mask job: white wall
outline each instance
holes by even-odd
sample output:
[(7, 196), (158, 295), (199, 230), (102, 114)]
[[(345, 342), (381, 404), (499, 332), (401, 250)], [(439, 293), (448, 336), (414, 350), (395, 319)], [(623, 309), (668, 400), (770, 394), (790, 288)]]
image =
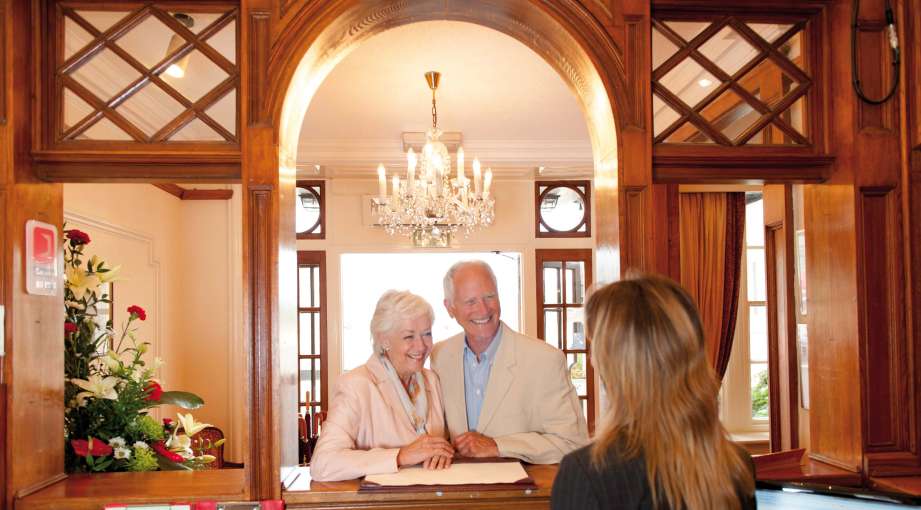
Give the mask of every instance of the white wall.
[[(408, 238), (388, 235), (382, 229), (368, 226), (362, 216), (369, 197), (377, 193), (377, 181), (373, 179), (335, 179), (326, 181), (326, 240), (297, 240), (297, 250), (326, 250), (329, 369), (329, 386), (333, 388), (341, 372), (340, 327), (341, 291), (340, 256), (344, 253), (389, 253), (430, 251), (434, 252), (513, 251), (522, 253), (522, 321), (525, 334), (537, 336), (535, 249), (593, 248), (594, 238), (539, 239), (534, 236), (534, 182), (530, 180), (498, 180), (493, 183), (493, 194), (496, 199), (496, 220), (490, 228), (472, 233), (467, 239), (461, 233), (455, 238), (450, 248), (415, 249)], [(592, 231), (596, 231), (594, 213)], [(442, 306), (439, 302), (432, 306)]]
[[(158, 377), (166, 390), (189, 390), (198, 394), (207, 402), (204, 407), (193, 412), (197, 419), (221, 427), (228, 439), (224, 457), (234, 460), (242, 459), (244, 432), (243, 416), (245, 376), (239, 368), (245, 365), (242, 343), (241, 256), (240, 236), (242, 215), (239, 186), (233, 186), (235, 196), (230, 200), (183, 201), (148, 184), (65, 184), (64, 189), (65, 217), (68, 227), (85, 230), (93, 239), (86, 251), (104, 258), (111, 265), (121, 265), (123, 280), (115, 283), (115, 319), (117, 328), (127, 318), (125, 309), (135, 303), (148, 311), (148, 321), (138, 323), (138, 339), (152, 342), (149, 360), (158, 355), (166, 362)], [(176, 409), (167, 406), (156, 413), (159, 417), (174, 416)]]

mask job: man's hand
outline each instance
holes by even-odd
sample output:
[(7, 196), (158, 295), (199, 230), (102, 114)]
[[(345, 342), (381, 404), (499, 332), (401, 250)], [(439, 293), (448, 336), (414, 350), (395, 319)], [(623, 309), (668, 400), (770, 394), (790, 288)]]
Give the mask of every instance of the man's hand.
[(498, 457), (499, 453), (497, 443), (493, 439), (475, 431), (471, 431), (462, 434), (456, 437), (453, 442), (456, 449), (460, 455), (467, 457)]

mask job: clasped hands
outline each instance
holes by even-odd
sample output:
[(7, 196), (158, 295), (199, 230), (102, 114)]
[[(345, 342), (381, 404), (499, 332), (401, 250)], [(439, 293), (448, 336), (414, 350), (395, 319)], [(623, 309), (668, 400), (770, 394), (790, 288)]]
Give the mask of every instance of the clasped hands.
[(422, 435), (408, 445), (400, 448), (397, 458), (398, 467), (422, 463), (424, 469), (444, 469), (451, 465), (455, 453), (464, 457), (499, 457), (497, 444), (493, 439), (478, 432), (470, 431), (457, 436), (453, 441), (453, 445), (443, 438), (429, 435)]

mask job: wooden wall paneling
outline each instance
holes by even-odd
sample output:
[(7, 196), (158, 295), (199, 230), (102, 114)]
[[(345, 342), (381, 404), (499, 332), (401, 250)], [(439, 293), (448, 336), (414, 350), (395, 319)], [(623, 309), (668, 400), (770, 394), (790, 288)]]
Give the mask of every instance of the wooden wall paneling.
[(7, 74), (6, 70), (7, 64), (6, 52), (7, 44), (7, 24), (8, 20), (7, 13), (7, 6), (8, 0), (0, 0), (0, 30), (0, 125), (5, 125), (7, 122)]
[(623, 204), (624, 228), (622, 232), (622, 267), (624, 272), (633, 269), (641, 270), (649, 268), (653, 261), (647, 260), (645, 246), (647, 235), (647, 227), (649, 212), (647, 198), (650, 194), (648, 187), (631, 186), (622, 188)]
[(779, 358), (779, 330), (778, 325), (780, 312), (777, 307), (778, 283), (778, 274), (784, 270), (777, 263), (777, 234), (783, 232), (784, 226), (782, 222), (768, 223), (764, 228), (766, 285), (767, 299), (768, 355), (769, 416), (769, 428), (770, 452), (778, 452), (784, 450), (784, 425), (789, 422), (789, 416), (785, 416), (781, 384), (781, 364)]
[(266, 10), (251, 10), (247, 21), (249, 25), (248, 47), (250, 62), (248, 70), (249, 82), (248, 94), (249, 100), (249, 124), (254, 125), (264, 125), (268, 120), (265, 99), (267, 88), (266, 80), (270, 46), (270, 28), (269, 24), (271, 11)]

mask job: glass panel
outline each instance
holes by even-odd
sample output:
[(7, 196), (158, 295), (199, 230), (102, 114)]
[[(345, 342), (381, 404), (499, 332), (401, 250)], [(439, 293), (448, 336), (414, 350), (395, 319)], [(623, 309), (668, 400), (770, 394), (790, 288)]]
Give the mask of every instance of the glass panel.
[(667, 38), (657, 29), (653, 27), (652, 32), (652, 70), (656, 69), (677, 51), (678, 47)]
[(92, 107), (69, 89), (64, 88), (64, 130), (68, 129), (94, 111)]
[(320, 204), (319, 199), (315, 191), (308, 188), (298, 187), (296, 190), (296, 198), (295, 202), (296, 212), (296, 233), (308, 232), (317, 224), (320, 218)]
[(108, 48), (106, 48), (70, 74), (75, 80), (102, 100), (108, 100), (138, 78), (140, 74), (125, 61)]
[(91, 24), (98, 30), (104, 32), (118, 21), (127, 15), (130, 11), (101, 11), (79, 10), (75, 13)]
[(314, 335), (316, 331), (315, 313), (309, 312), (301, 312), (299, 315), (299, 355), (305, 355), (318, 354), (314, 348)]
[(731, 90), (727, 90), (701, 111), (701, 115), (728, 138), (732, 141), (747, 128), (753, 124), (760, 116), (751, 105), (742, 99)]
[(208, 38), (206, 42), (232, 63), (236, 63), (236, 26), (234, 22), (230, 23), (213, 36)]
[(79, 139), (100, 140), (133, 141), (134, 140), (131, 136), (118, 127), (107, 118), (102, 118), (85, 131), (75, 138)]
[(314, 306), (319, 307), (323, 306), (320, 295), (320, 270), (319, 266), (313, 266), (314, 268), (312, 274), (313, 279), (312, 294), (312, 302)]
[(772, 43), (779, 37), (788, 31), (794, 25), (790, 24), (766, 23), (747, 23), (747, 26), (760, 36), (770, 43)]
[(805, 70), (806, 68), (802, 53), (802, 48), (803, 32), (799, 31), (787, 41), (778, 50), (783, 54), (801, 69)]
[(556, 187), (544, 193), (540, 207), (541, 218), (550, 229), (563, 232), (573, 230), (585, 219), (585, 208), (582, 196), (573, 189), (566, 187)]
[(768, 375), (767, 364), (761, 363), (751, 364), (751, 384), (752, 418), (757, 419), (767, 419), (769, 416)]
[(671, 143), (703, 143), (711, 144), (716, 143), (689, 121), (688, 121), (666, 138), (664, 142)]
[(560, 319), (561, 311), (560, 309), (544, 309), (544, 333), (543, 338), (547, 343), (556, 347), (561, 347), (561, 323)]
[(207, 114), (232, 134), (236, 134), (236, 107), (237, 95), (235, 88), (205, 110)]
[(746, 204), (745, 216), (746, 226), (746, 245), (764, 247), (764, 222), (763, 205), (764, 203), (762, 199), (758, 199)]
[(585, 277), (585, 264), (581, 261), (569, 261), (565, 263), (567, 271), (567, 304), (582, 304), (584, 301), (585, 286), (586, 282)]
[(657, 136), (681, 116), (676, 112), (661, 99), (656, 95), (653, 96), (653, 114), (654, 136)]
[(178, 13), (180, 18), (187, 16), (191, 18), (191, 26), (186, 26), (190, 31), (197, 34), (210, 25), (223, 15), (223, 13), (202, 13), (172, 12), (172, 11), (168, 13), (175, 17)]
[(311, 298), (311, 273), (314, 266), (298, 266), (298, 306), (303, 308), (312, 306), (310, 298)]
[(116, 111), (122, 115), (135, 126), (149, 136), (154, 134), (186, 109), (157, 85), (151, 83), (145, 86), (116, 108)]
[(562, 302), (561, 289), (561, 281), (562, 277), (561, 270), (561, 262), (543, 262), (543, 302), (546, 304), (559, 304)]
[(64, 56), (65, 60), (69, 58), (75, 53), (91, 42), (93, 38), (89, 33), (69, 17), (64, 17)]
[(749, 301), (766, 301), (766, 284), (765, 261), (765, 253), (763, 248), (748, 248), (746, 257), (747, 265), (747, 292)]
[(669, 21), (664, 23), (686, 41), (689, 41), (702, 32), (705, 28), (709, 26), (710, 22), (693, 22), (673, 21)]
[(749, 305), (750, 358), (752, 362), (766, 362), (768, 358), (767, 347), (768, 342), (767, 339), (768, 334), (767, 329), (767, 309), (765, 305)]
[(739, 80), (739, 84), (773, 109), (795, 86), (796, 82), (790, 77), (770, 58), (766, 58)]
[(661, 78), (660, 83), (689, 106), (694, 107), (720, 84), (719, 80), (700, 66), (697, 62), (690, 58), (685, 58), (681, 63)]
[(306, 391), (311, 391), (312, 387), (311, 383), (315, 375), (312, 368), (312, 359), (299, 359), (299, 379), (301, 386), (302, 394), (306, 395)]
[[(805, 107), (806, 99), (804, 95), (798, 99), (786, 110), (780, 116), (789, 124), (801, 134), (806, 135), (806, 132), (804, 126), (804, 121), (806, 108)], [(788, 143), (794, 143), (791, 139)]]
[(585, 350), (585, 345), (584, 308), (566, 308), (566, 348), (569, 350)]
[(699, 51), (729, 75), (734, 74), (757, 55), (758, 51), (746, 40), (734, 30), (727, 25), (700, 47)]
[(766, 138), (765, 133), (768, 128), (764, 128), (757, 133), (749, 139), (746, 143), (746, 145), (753, 145), (764, 144)]
[(151, 68), (175, 50), (172, 39), (178, 38), (177, 44), (181, 44), (186, 41), (178, 36), (155, 16), (149, 15), (138, 25), (116, 40), (117, 44), (146, 67)]
[(587, 371), (584, 352), (577, 354), (567, 354), (567, 359), (571, 380), (576, 390), (578, 396), (583, 396), (587, 395)]
[(312, 364), (314, 372), (314, 376), (315, 380), (314, 388), (313, 401), (320, 401), (322, 397), (322, 381), (320, 365), (320, 359), (313, 359)]
[(170, 137), (169, 141), (225, 141), (225, 138), (212, 129), (211, 127), (205, 124), (199, 119), (196, 118)]
[[(160, 77), (191, 101), (196, 101), (209, 92), (216, 86), (225, 80), (229, 75), (198, 50), (193, 50), (188, 56), (188, 60), (182, 76), (178, 76), (178, 73), (164, 72)], [(186, 58), (182, 58), (176, 65), (180, 65)]]

